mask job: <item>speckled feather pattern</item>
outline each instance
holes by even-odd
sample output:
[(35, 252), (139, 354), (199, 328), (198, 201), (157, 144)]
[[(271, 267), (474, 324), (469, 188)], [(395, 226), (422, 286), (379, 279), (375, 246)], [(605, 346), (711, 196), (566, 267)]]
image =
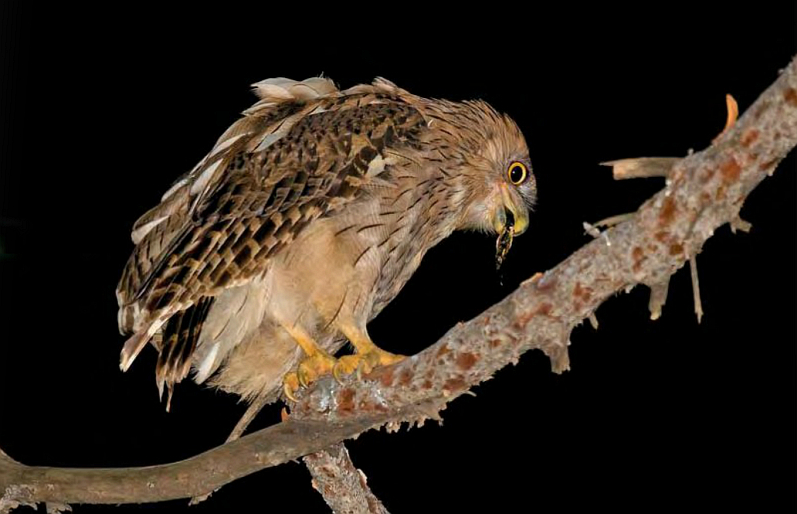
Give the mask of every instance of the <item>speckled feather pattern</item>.
[[(142, 216), (133, 229), (134, 250), (125, 268), (117, 290), (120, 331), (132, 335), (123, 348), (122, 365), (125, 370), (148, 341), (160, 352), (155, 375), (161, 390), (184, 379), (193, 366), (200, 382), (213, 375), (212, 384), (250, 399), (275, 392), (282, 375), (299, 361), (300, 354), (283, 329), (300, 325), (325, 349), (334, 353), (345, 341), (339, 326), (357, 326), (361, 331), (398, 293), (420, 263), (425, 252), (457, 228), (490, 229), (489, 214), (496, 209), (494, 190), (503, 179), (503, 169), (510, 160), (529, 160), (526, 145), (515, 123), (483, 103), (428, 100), (411, 94), (384, 80), (340, 92), (329, 79), (315, 78), (300, 82), (274, 78), (254, 85), (260, 100), (220, 138), (209, 154), (166, 193), (160, 204)], [(536, 193), (533, 182), (514, 191), (518, 203), (531, 204)]]

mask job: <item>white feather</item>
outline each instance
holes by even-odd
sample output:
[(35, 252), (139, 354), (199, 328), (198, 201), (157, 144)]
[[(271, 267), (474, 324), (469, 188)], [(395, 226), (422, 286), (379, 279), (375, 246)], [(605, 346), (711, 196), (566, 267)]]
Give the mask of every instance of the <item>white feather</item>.
[(208, 156), (207, 159), (209, 160), (221, 152), (228, 148), (238, 140), (245, 136), (249, 133), (241, 133), (226, 140), (216, 145)]
[(223, 161), (223, 159), (219, 159), (204, 169), (191, 186), (190, 193), (194, 195), (198, 194), (204, 190), (216, 170)]
[(270, 132), (267, 131), (257, 145), (253, 148), (252, 148), (257, 141), (257, 139), (253, 139), (253, 141), (248, 144), (248, 149), (252, 149), (250, 151), (258, 152), (264, 150), (273, 144), (287, 134), (296, 122), (304, 116), (304, 112), (299, 112), (299, 113), (292, 115), (279, 122), (274, 130)]
[(263, 80), (252, 85), (257, 96), (263, 100), (273, 101), (307, 100), (330, 94), (337, 92), (337, 89), (331, 80), (321, 77), (314, 77), (299, 81), (294, 80), (282, 77), (277, 77)]
[(200, 384), (204, 382), (216, 368), (215, 362), (219, 349), (219, 344), (213, 344), (209, 351), (198, 365), (196, 374), (194, 378), (195, 381)]
[(261, 325), (264, 316), (268, 287), (261, 282), (256, 281), (246, 285), (225, 290), (215, 300), (205, 320), (197, 345), (193, 360), (197, 372), (194, 379), (200, 384), (212, 375), (232, 350)]
[(175, 193), (175, 192), (186, 184), (188, 180), (188, 175), (175, 183), (162, 195), (161, 200), (162, 202), (165, 201)]
[(168, 218), (168, 216), (162, 216), (139, 227), (134, 230), (131, 234), (131, 238), (134, 244), (138, 244), (153, 228)]

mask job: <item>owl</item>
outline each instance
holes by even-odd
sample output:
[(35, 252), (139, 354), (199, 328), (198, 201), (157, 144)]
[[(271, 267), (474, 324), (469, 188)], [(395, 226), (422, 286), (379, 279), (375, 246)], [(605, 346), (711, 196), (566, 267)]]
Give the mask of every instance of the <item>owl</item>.
[[(478, 230), (497, 234), (497, 259), (500, 264), (514, 236), (525, 232), (537, 192), (526, 143), (516, 123), (481, 101), (456, 102), (418, 97), (383, 79), (340, 91), (330, 79), (319, 77), (298, 81), (278, 77), (253, 84), (258, 101), (224, 132), (207, 155), (163, 194), (160, 204), (144, 214), (132, 227), (133, 249), (117, 288), (119, 328), (128, 337), (121, 353), (121, 369), (126, 371), (148, 342), (157, 350), (156, 382), (161, 395), (168, 390), (167, 410), (174, 386), (188, 376), (262, 405), (284, 396), (292, 400), (297, 390), (325, 374), (343, 375), (397, 362), (401, 357), (380, 349), (370, 338), (366, 326), (402, 289), (428, 250), (456, 230)], [(336, 354), (348, 340), (355, 352), (336, 358)]]

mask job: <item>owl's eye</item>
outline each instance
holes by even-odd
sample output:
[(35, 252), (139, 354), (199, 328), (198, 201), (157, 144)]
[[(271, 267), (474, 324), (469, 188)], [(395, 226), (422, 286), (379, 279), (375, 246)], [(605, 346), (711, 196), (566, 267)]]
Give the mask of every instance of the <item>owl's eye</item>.
[(517, 186), (522, 184), (527, 178), (528, 174), (526, 166), (522, 163), (517, 161), (510, 164), (507, 174), (509, 181), (513, 184)]

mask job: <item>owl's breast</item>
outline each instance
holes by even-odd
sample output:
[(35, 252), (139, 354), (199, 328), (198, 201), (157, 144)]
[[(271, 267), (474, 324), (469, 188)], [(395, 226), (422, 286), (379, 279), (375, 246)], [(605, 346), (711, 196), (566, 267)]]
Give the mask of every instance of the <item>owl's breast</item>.
[(432, 195), (422, 194), (419, 201), (414, 201), (414, 206), (397, 215), (389, 216), (382, 238), (375, 245), (379, 262), (379, 273), (374, 283), (372, 309), (368, 316), (369, 321), (377, 316), (399, 293), (418, 268), (427, 251), (454, 231), (455, 221), (453, 216), (447, 217), (436, 212)]

